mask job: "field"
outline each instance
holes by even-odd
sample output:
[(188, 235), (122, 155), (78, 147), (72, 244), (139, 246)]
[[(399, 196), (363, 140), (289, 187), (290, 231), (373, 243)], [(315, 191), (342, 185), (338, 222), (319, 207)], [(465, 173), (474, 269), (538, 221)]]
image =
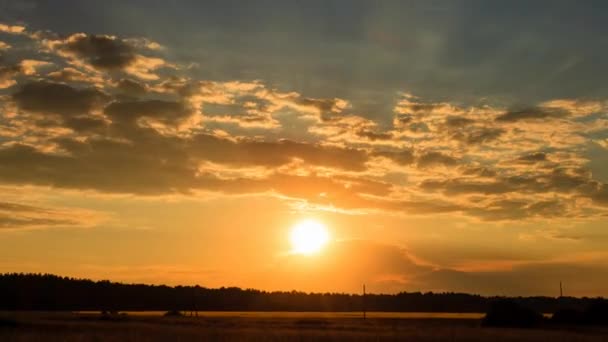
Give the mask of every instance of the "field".
[(158, 314), (132, 314), (103, 317), (96, 313), (37, 313), (0, 313), (0, 341), (62, 341), (69, 342), (92, 341), (279, 341), (491, 341), (495, 342), (508, 341), (608, 341), (608, 330), (596, 328), (569, 330), (552, 328), (536, 329), (481, 328), (479, 318), (460, 314), (437, 314), (422, 318), (413, 314), (371, 313), (365, 321), (360, 314), (346, 313), (202, 313), (197, 317), (163, 317)]

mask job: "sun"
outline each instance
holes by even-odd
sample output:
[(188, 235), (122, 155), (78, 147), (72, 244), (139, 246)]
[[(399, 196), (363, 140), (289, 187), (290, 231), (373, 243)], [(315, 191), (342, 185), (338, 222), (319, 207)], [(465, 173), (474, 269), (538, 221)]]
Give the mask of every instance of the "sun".
[(313, 220), (306, 220), (298, 223), (292, 227), (290, 235), (290, 240), (292, 247), (292, 252), (298, 254), (303, 254), (310, 255), (319, 252), (329, 241), (329, 234), (326, 228), (323, 224)]

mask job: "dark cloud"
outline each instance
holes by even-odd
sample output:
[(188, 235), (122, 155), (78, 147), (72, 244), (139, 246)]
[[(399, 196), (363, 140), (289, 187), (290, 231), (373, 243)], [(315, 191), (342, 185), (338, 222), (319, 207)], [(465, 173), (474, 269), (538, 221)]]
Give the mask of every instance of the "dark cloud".
[(491, 194), (501, 194), (514, 191), (518, 189), (506, 182), (500, 182), (496, 181), (484, 182), (473, 180), (451, 179), (449, 180), (425, 180), (420, 185), (421, 189), (429, 191), (441, 191), (449, 195), (458, 195), (476, 193), (488, 195)]
[(475, 145), (482, 144), (493, 141), (497, 139), (506, 132), (504, 130), (499, 128), (481, 127), (477, 127), (479, 128), (474, 128), (467, 131), (460, 131), (454, 132), (451, 136), (451, 138), (464, 143), (468, 145)]
[(302, 106), (314, 108), (319, 112), (319, 118), (323, 121), (330, 121), (336, 119), (336, 115), (340, 112), (339, 106), (340, 100), (338, 99), (327, 99), (305, 98), (301, 98), (296, 100), (297, 104)]
[(422, 215), (429, 214), (441, 214), (462, 212), (466, 210), (465, 206), (459, 204), (438, 199), (432, 200), (422, 199), (420, 200), (377, 200), (371, 203), (375, 204), (370, 208), (377, 208), (390, 211), (403, 212), (415, 215), (418, 214)]
[(474, 123), (475, 121), (471, 119), (463, 117), (455, 116), (448, 116), (446, 119), (445, 123), (447, 127), (452, 128), (459, 128), (468, 126)]
[(497, 176), (496, 175), (496, 171), (492, 169), (487, 167), (477, 166), (465, 166), (462, 171), (462, 174), (466, 176), (476, 176), (484, 178), (493, 177)]
[(375, 132), (371, 130), (368, 130), (364, 129), (362, 130), (358, 130), (356, 133), (357, 136), (369, 139), (370, 141), (374, 141), (391, 140), (394, 136), (390, 133), (380, 132)]
[(134, 125), (139, 118), (143, 117), (155, 119), (166, 125), (176, 125), (189, 117), (193, 114), (192, 110), (182, 103), (173, 101), (155, 100), (147, 100), (143, 101), (119, 101), (113, 102), (104, 109), (104, 113), (112, 120), (117, 122), (130, 124)]
[(396, 115), (393, 121), (393, 124), (397, 127), (403, 127), (413, 122), (413, 115), (405, 114), (399, 114), (397, 115)]
[(41, 185), (77, 189), (91, 189), (103, 192), (147, 194), (160, 194), (174, 192), (187, 192), (196, 184), (194, 175), (196, 171), (194, 165), (185, 163), (176, 155), (163, 155), (164, 159), (155, 154), (153, 150), (142, 149), (141, 147), (115, 141), (91, 139), (85, 143), (69, 139), (61, 141), (61, 147), (67, 149), (71, 155), (52, 154), (44, 153), (28, 146), (14, 145), (0, 150), (0, 163), (5, 166), (0, 168), (0, 178), (4, 183)]
[(563, 201), (557, 200), (546, 200), (542, 201), (538, 201), (528, 205), (526, 209), (532, 216), (551, 217), (559, 217), (565, 213), (569, 212), (567, 204)]
[(417, 157), (417, 163), (418, 167), (425, 168), (439, 166), (454, 166), (458, 164), (458, 160), (455, 158), (440, 152), (427, 152)]
[(522, 156), (518, 158), (517, 159), (518, 162), (529, 163), (535, 163), (545, 161), (547, 160), (547, 157), (546, 153), (542, 152), (535, 152), (533, 153), (527, 154)]
[(572, 210), (568, 207), (572, 204), (562, 200), (546, 200), (542, 201), (526, 200), (501, 200), (491, 201), (483, 205), (476, 208), (467, 209), (468, 214), (482, 219), (488, 221), (517, 220), (534, 217), (539, 217), (548, 218), (572, 216)]
[(445, 104), (441, 103), (423, 103), (406, 100), (399, 103), (399, 107), (400, 111), (404, 113), (415, 114), (422, 114), (427, 113), (439, 108), (443, 108)]
[(505, 130), (501, 128), (483, 125), (470, 118), (460, 116), (450, 115), (445, 119), (444, 126), (450, 136), (450, 138), (468, 145), (477, 145), (482, 144), (496, 140), (503, 134), (505, 133)]
[(530, 107), (532, 108), (528, 108), (519, 110), (508, 111), (496, 117), (496, 121), (501, 122), (515, 122), (523, 120), (541, 119), (560, 118), (567, 116), (568, 112), (562, 109), (556, 108)]
[(116, 87), (121, 92), (126, 95), (137, 97), (137, 96), (141, 96), (147, 93), (148, 88), (145, 84), (129, 79), (121, 79), (118, 83)]
[(536, 187), (533, 189), (547, 189), (566, 193), (573, 192), (577, 192), (583, 194), (587, 194), (595, 188), (598, 182), (592, 179), (591, 174), (586, 170), (582, 168), (578, 168), (574, 169), (570, 168), (562, 168), (558, 167), (553, 169), (549, 175), (538, 177), (539, 179), (540, 187)]
[(67, 117), (82, 115), (88, 115), (91, 110), (109, 100), (107, 95), (94, 88), (84, 88), (80, 89), (63, 84), (44, 81), (36, 81), (25, 84), (11, 96), (21, 110), (43, 114), (54, 114)]
[(513, 192), (530, 193), (541, 193), (554, 191), (566, 194), (572, 193), (587, 196), (596, 189), (596, 182), (591, 179), (588, 174), (578, 174), (569, 169), (563, 169), (557, 168), (546, 174), (540, 174), (532, 176), (510, 176), (494, 177), (487, 180), (479, 180), (468, 178), (456, 178), (441, 180), (424, 180), (420, 185), (421, 188), (429, 191), (441, 191), (451, 195), (458, 195), (478, 193), (488, 195), (493, 194), (495, 195)]
[[(209, 161), (226, 165), (276, 167), (289, 163), (294, 158), (299, 158), (310, 164), (340, 168), (363, 169), (367, 157), (364, 152), (333, 147), (324, 147), (287, 141), (276, 142), (234, 141), (207, 135), (198, 135), (190, 139), (163, 137), (151, 129), (134, 129), (137, 134), (137, 139), (125, 142), (103, 138), (80, 141), (69, 139), (58, 139), (54, 141), (70, 155), (44, 153), (26, 145), (14, 145), (0, 149), (0, 162), (5, 166), (0, 168), (0, 177), (6, 182), (25, 184), (50, 185), (67, 188), (93, 189), (106, 192), (157, 194), (176, 192), (186, 193), (191, 190), (211, 188), (216, 191), (225, 191), (220, 186), (225, 186), (227, 192), (234, 185), (244, 193), (269, 191), (273, 185), (271, 181), (248, 180), (244, 179), (231, 182), (223, 182), (215, 177), (199, 175), (199, 163)], [(296, 189), (305, 178), (291, 178), (286, 175), (283, 181), (277, 176), (273, 179), (281, 184), (293, 182)], [(317, 195), (330, 189), (329, 184), (326, 190), (321, 187), (316, 189)], [(355, 184), (349, 193), (357, 189)]]
[(120, 69), (125, 67), (135, 61), (136, 57), (134, 48), (126, 42), (120, 39), (111, 36), (101, 35), (90, 35), (79, 33), (71, 36), (57, 45), (55, 48), (62, 52), (72, 54), (86, 61), (91, 65), (100, 69)]
[(227, 139), (223, 139), (207, 134), (199, 134), (192, 138), (192, 153), (206, 159), (221, 163), (236, 165), (253, 165), (278, 166), (290, 162), (294, 157), (314, 165), (322, 165), (344, 169), (364, 171), (365, 163), (368, 159), (367, 153), (357, 149), (322, 146), (285, 140), (274, 142), (243, 140), (235, 142)]
[(100, 132), (109, 125), (105, 120), (99, 118), (85, 117), (71, 117), (64, 120), (65, 127), (69, 128), (77, 132), (85, 132), (89, 133)]

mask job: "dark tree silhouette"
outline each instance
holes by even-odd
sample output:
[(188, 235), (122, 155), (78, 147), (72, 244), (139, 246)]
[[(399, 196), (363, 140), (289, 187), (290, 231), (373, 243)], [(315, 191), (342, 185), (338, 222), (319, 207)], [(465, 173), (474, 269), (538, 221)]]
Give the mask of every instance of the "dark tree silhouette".
[[(268, 292), (251, 289), (242, 289), (233, 287), (212, 289), (198, 286), (180, 286), (172, 287), (161, 285), (127, 284), (62, 277), (48, 274), (2, 274), (0, 278), (0, 310), (83, 310), (115, 312), (122, 311), (141, 311), (145, 310), (164, 311), (172, 310), (185, 312), (204, 311), (361, 311), (363, 307), (363, 296), (356, 294), (332, 293), (276, 292)], [(458, 293), (437, 293), (403, 292), (394, 295), (382, 294), (366, 294), (365, 303), (366, 311), (415, 312), (487, 312), (490, 303), (500, 298)], [(565, 305), (574, 309), (583, 310), (591, 305), (593, 299), (564, 297), (559, 299), (548, 297), (511, 298), (511, 300), (525, 307), (534, 309), (538, 312), (554, 312)], [(604, 312), (602, 307), (598, 307), (597, 312)]]
[(541, 324), (543, 320), (542, 314), (528, 307), (526, 307), (512, 300), (506, 299), (503, 299), (492, 302), (488, 311), (482, 322), (484, 326), (505, 327), (513, 327), (528, 328), (535, 327)]

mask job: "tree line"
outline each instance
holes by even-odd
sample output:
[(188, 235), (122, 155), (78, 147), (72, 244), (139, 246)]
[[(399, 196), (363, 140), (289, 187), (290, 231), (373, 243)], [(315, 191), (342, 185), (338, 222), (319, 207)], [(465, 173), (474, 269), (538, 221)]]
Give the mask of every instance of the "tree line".
[[(0, 275), (0, 310), (56, 310), (87, 311), (91, 310), (108, 311), (162, 311), (169, 310), (194, 311), (361, 311), (364, 304), (367, 311), (407, 312), (486, 312), (492, 302), (505, 297), (488, 297), (463, 293), (403, 292), (396, 294), (366, 294), (365, 299), (359, 294), (331, 293), (309, 293), (294, 291), (283, 291), (271, 292), (233, 287), (211, 288), (196, 286), (175, 286), (136, 284), (125, 284), (107, 281), (97, 281), (65, 277), (49, 274), (33, 274), (11, 273)], [(521, 305), (540, 312), (554, 312), (561, 307), (577, 308), (581, 309), (587, 307), (595, 299), (589, 298), (559, 297), (517, 297), (510, 299)]]

